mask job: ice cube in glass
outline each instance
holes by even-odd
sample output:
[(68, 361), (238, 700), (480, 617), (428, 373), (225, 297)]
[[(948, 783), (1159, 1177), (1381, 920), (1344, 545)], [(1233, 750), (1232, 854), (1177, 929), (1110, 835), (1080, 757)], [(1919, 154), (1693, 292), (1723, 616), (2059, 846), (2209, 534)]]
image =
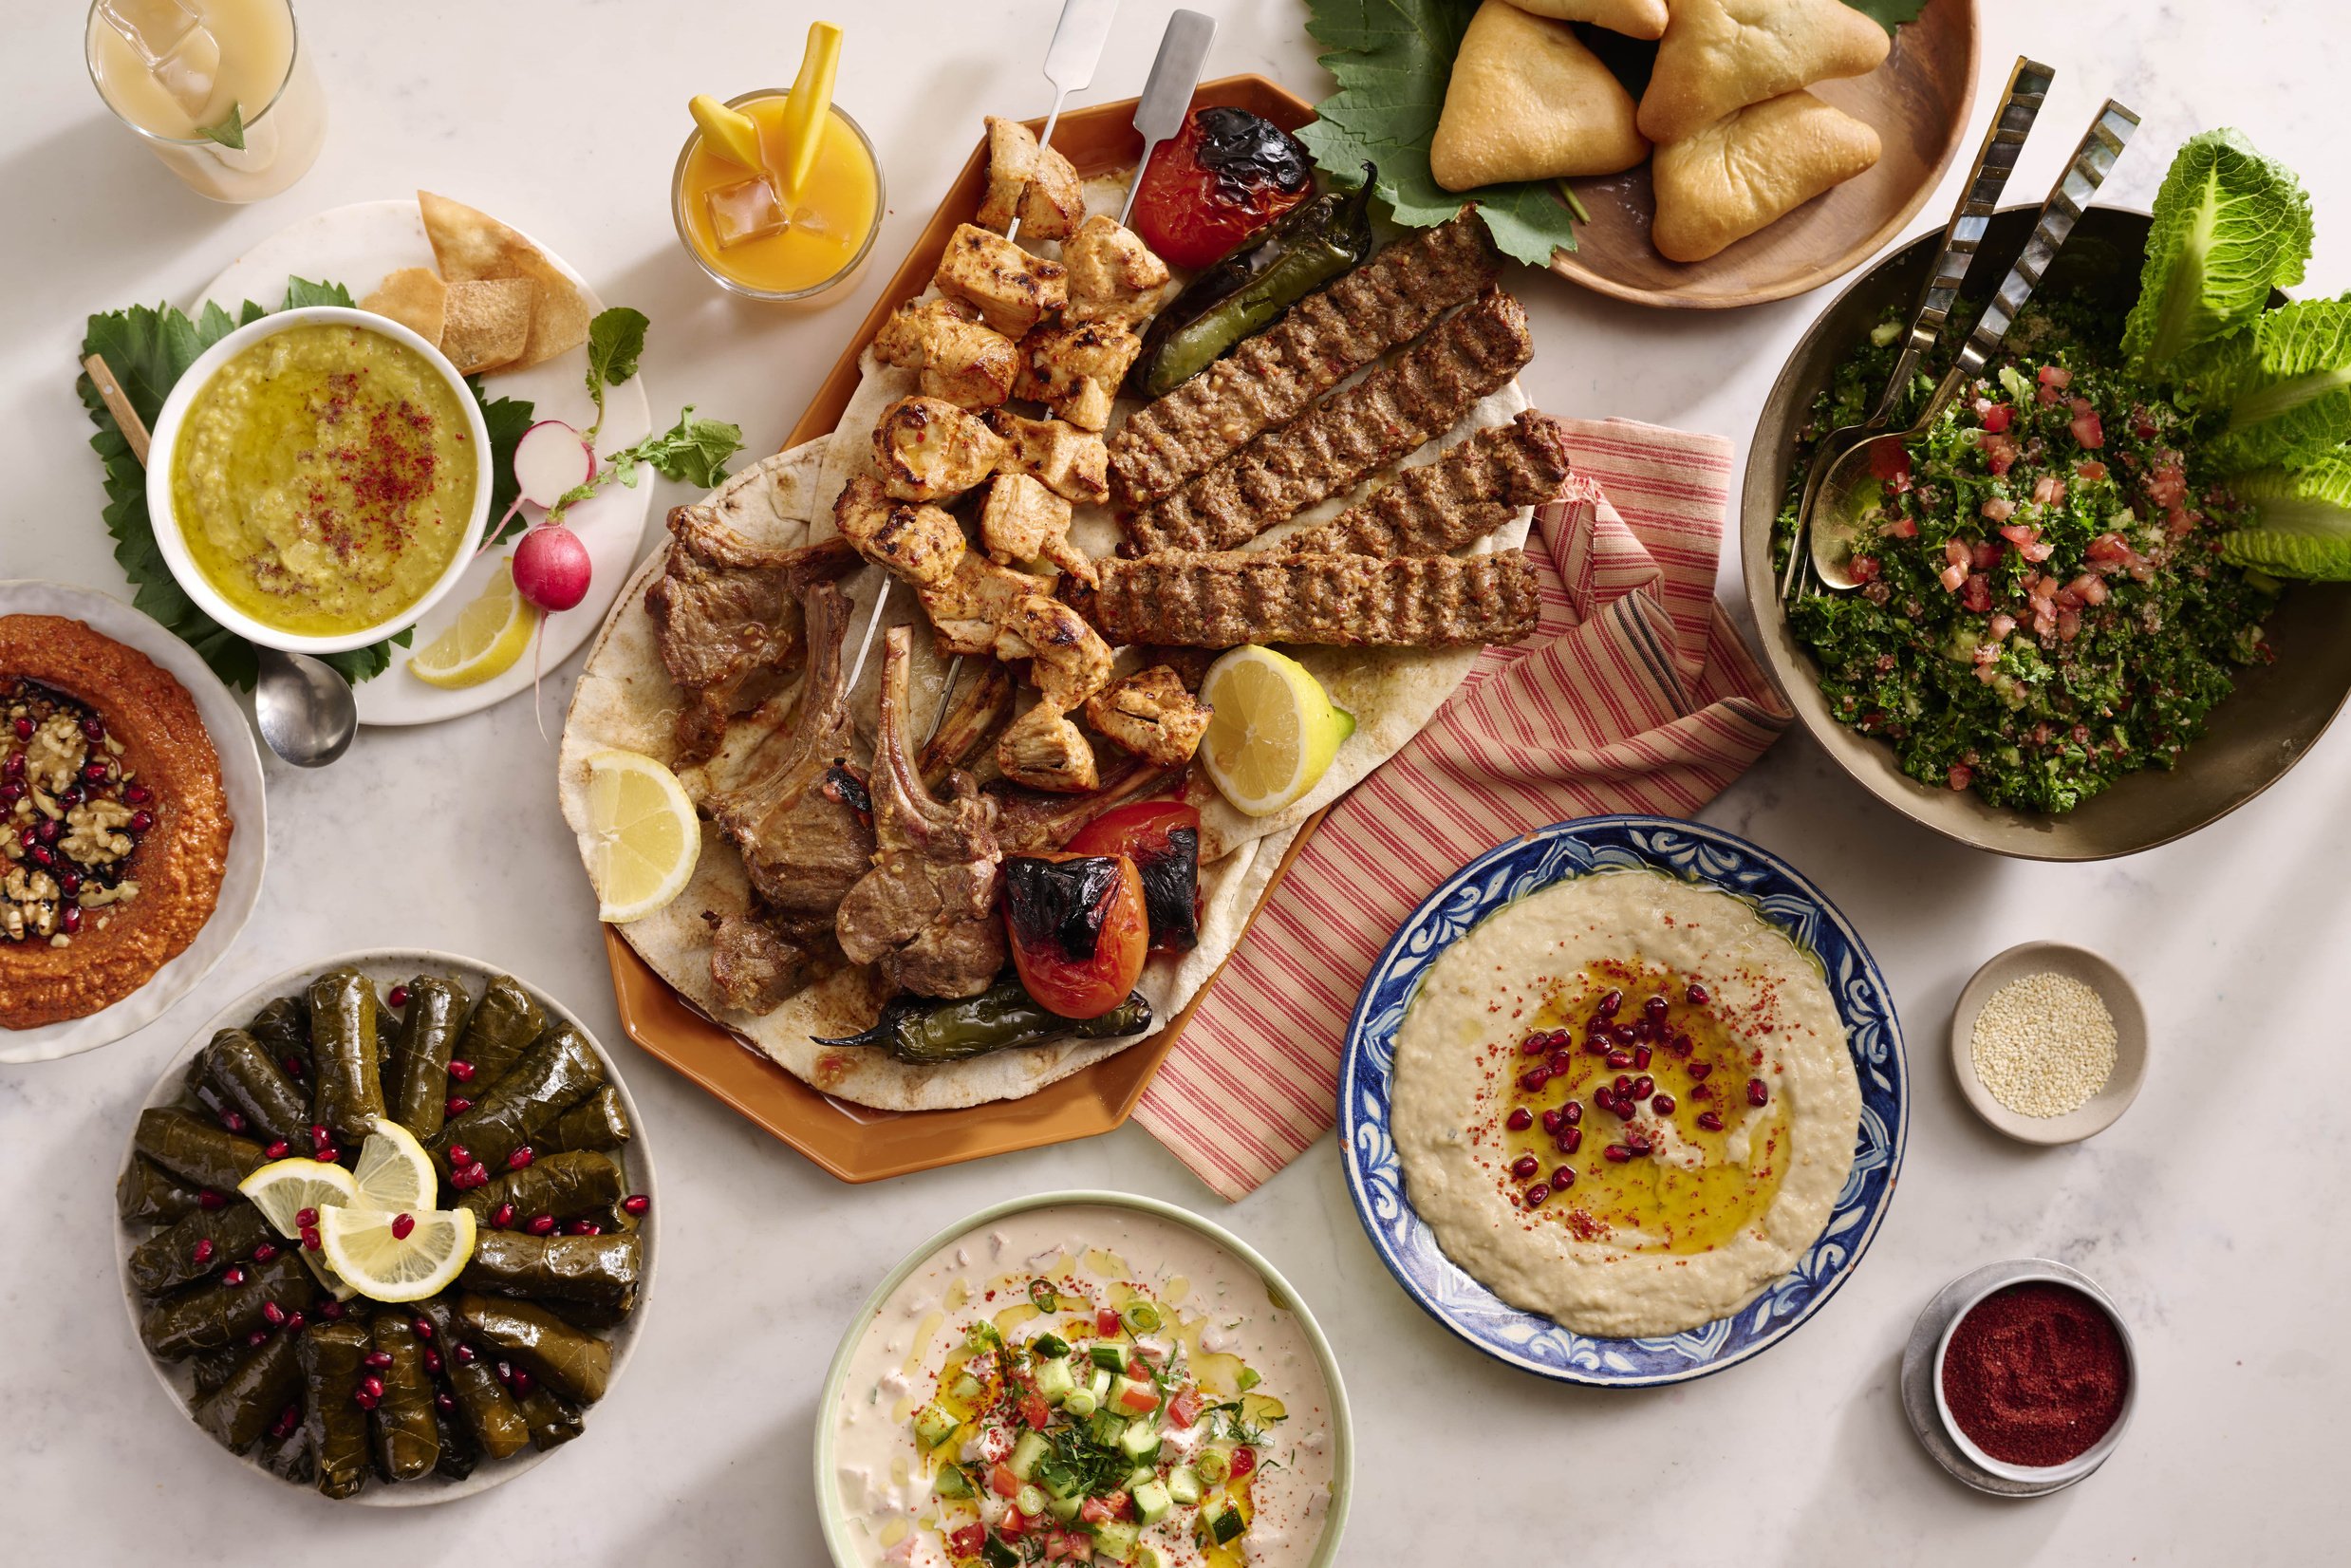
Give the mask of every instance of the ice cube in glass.
[(785, 232), (789, 225), (787, 216), (766, 177), (756, 176), (739, 182), (711, 189), (705, 196), (716, 241), (721, 250)]

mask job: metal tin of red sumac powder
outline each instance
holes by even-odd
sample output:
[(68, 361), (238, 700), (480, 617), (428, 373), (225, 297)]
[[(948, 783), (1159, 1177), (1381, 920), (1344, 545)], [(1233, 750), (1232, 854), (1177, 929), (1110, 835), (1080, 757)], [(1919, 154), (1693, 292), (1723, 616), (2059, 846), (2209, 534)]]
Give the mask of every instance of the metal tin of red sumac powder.
[(1969, 1310), (1952, 1333), (1944, 1356), (1942, 1390), (1948, 1409), (1962, 1431), (1986, 1454), (2006, 1464), (2034, 1467), (2059, 1466), (2085, 1452), (2111, 1429), (2122, 1412), (2130, 1378), (2130, 1362), (2119, 1331), (2100, 1305), (2079, 1290), (2053, 1280), (2028, 1280), (1993, 1292)]

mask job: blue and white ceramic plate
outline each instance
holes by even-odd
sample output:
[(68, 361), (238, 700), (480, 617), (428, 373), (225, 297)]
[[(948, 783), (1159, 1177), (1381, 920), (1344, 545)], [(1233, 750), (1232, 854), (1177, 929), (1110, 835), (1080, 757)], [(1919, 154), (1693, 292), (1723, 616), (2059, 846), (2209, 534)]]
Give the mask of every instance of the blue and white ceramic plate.
[[(1338, 1120), (1351, 1193), (1374, 1247), (1409, 1296), (1446, 1327), (1502, 1362), (1551, 1379), (1607, 1387), (1646, 1387), (1693, 1380), (1757, 1355), (1811, 1318), (1856, 1266), (1881, 1222), (1894, 1190), (1907, 1134), (1909, 1082), (1897, 1018), (1887, 983), (1852, 925), (1811, 883), (1783, 862), (1745, 841), (1701, 823), (1616, 814), (1556, 824), (1499, 846), (1467, 864), (1424, 901), (1384, 949), (1358, 1000), (1341, 1062)], [(1856, 1161), (1821, 1235), (1789, 1273), (1737, 1314), (1670, 1336), (1609, 1339), (1572, 1333), (1547, 1318), (1510, 1307), (1446, 1258), (1409, 1202), (1389, 1123), (1395, 1036), (1423, 975), (1438, 956), (1480, 921), (1519, 898), (1572, 877), (1623, 869), (1650, 869), (1740, 898), (1819, 961), (1841, 1016), (1863, 1093)]]

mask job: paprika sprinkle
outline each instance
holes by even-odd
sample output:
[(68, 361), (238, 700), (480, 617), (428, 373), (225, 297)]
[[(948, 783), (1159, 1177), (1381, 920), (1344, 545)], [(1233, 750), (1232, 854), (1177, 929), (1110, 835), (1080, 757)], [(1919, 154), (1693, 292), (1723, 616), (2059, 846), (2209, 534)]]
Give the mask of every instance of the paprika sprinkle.
[(2082, 1292), (2051, 1280), (2026, 1280), (1992, 1293), (1968, 1311), (1950, 1335), (1940, 1374), (1945, 1406), (1960, 1431), (1987, 1455), (2006, 1464), (2040, 1468), (2064, 1465), (2094, 1447), (2119, 1420), (2130, 1387), (2131, 1363), (2119, 1331), (2103, 1308)]

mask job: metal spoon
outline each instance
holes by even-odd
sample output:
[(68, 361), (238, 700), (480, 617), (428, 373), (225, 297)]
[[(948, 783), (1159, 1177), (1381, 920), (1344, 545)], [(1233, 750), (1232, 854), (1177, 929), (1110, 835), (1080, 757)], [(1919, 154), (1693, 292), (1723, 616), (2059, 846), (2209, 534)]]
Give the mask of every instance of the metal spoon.
[(1843, 590), (1855, 587), (1843, 568), (1852, 551), (1852, 532), (1847, 527), (1833, 550), (1822, 548), (1827, 531), (1815, 525), (1814, 505), (1823, 475), (1846, 450), (1887, 425), (1921, 359), (1933, 348), (2053, 79), (2053, 69), (2020, 56), (1977, 155), (1973, 172), (1947, 225), (1942, 245), (1924, 286), (1904, 345), (1875, 407), (1862, 422), (1832, 430), (1816, 450), (1798, 513), (1798, 534), (1782, 577), (1781, 594), (1783, 602), (1798, 596), (1805, 588), (1804, 566), (1809, 562), (1819, 582)]
[[(1935, 390), (1916, 421), (1904, 431), (1875, 435), (1858, 442), (1832, 460), (1820, 477), (1813, 504), (1816, 568), (1824, 582), (1850, 584), (1853, 543), (1877, 513), (1880, 490), (1872, 454), (1898, 450), (1931, 427), (1963, 387), (1982, 374), (2074, 227), (2085, 204), (2106, 177), (2138, 122), (2138, 115), (2111, 99), (2105, 103), (2043, 206), (2033, 233), (1975, 326), (1953, 366)], [(1830, 553), (1828, 546), (1841, 539), (1841, 553)]]
[[(316, 659), (256, 645), (257, 674), (254, 695), (257, 727), (271, 751), (289, 764), (308, 769), (335, 761), (349, 746), (359, 727), (355, 698), (347, 681), (332, 667)], [(104, 359), (94, 354), (84, 359), (84, 367), (142, 467), (148, 462), (152, 436)]]
[(272, 752), (291, 765), (306, 768), (321, 767), (336, 761), (355, 739), (359, 722), (354, 695), (348, 682), (333, 668), (314, 657), (256, 646), (258, 668), (254, 693), (255, 717), (260, 734)]

